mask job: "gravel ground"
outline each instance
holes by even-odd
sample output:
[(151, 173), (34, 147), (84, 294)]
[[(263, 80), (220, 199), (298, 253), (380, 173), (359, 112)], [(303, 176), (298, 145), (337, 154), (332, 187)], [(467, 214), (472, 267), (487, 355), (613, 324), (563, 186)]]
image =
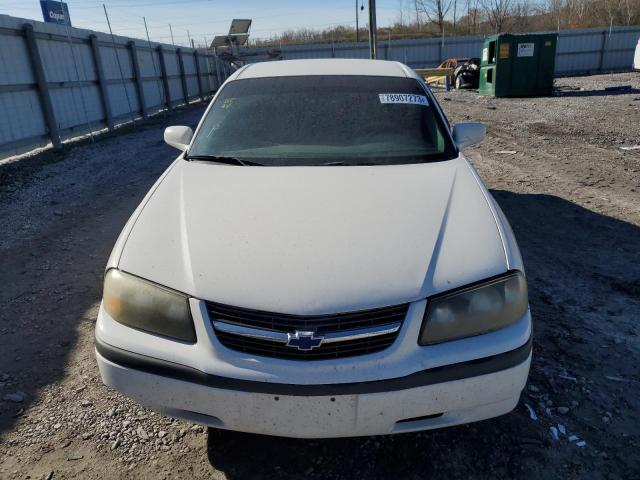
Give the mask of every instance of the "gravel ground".
[[(92, 143), (86, 141), (60, 154), (47, 152), (0, 165), (0, 259), (0, 474), (0, 478), (379, 478), (398, 477), (421, 478), (640, 478), (640, 335), (640, 150), (624, 150), (640, 143), (640, 73), (557, 79), (557, 96), (531, 99), (487, 99), (469, 91), (436, 93), (452, 123), (475, 119), (488, 124), (488, 139), (467, 152), (513, 225), (527, 268), (535, 330), (534, 357), (529, 383), (515, 412), (493, 420), (437, 431), (382, 437), (313, 441), (270, 438), (227, 432), (206, 433), (206, 429), (155, 414), (103, 387), (93, 356), (93, 332), (104, 266), (121, 227), (153, 182), (175, 157), (175, 151), (162, 143), (162, 130), (167, 123), (196, 124), (204, 108), (193, 107)], [(604, 86), (633, 85), (631, 90), (603, 93)]]

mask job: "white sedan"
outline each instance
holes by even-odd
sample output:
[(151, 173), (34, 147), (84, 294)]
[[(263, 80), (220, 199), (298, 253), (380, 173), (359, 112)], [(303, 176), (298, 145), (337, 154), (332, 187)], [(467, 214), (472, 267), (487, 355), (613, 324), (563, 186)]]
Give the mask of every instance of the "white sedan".
[(450, 426), (502, 415), (514, 409), (527, 379), (531, 357), (532, 326), (522, 259), (506, 218), (461, 150), (485, 138), (483, 124), (459, 123), (452, 130), (434, 96), (415, 72), (400, 63), (368, 60), (296, 60), (252, 64), (239, 69), (222, 85), (194, 133), (187, 127), (168, 127), (164, 139), (182, 152), (147, 194), (122, 231), (107, 265), (103, 297), (96, 328), (96, 354), (103, 381), (120, 392), (167, 415), (218, 428), (272, 435), (311, 438), (388, 434)]

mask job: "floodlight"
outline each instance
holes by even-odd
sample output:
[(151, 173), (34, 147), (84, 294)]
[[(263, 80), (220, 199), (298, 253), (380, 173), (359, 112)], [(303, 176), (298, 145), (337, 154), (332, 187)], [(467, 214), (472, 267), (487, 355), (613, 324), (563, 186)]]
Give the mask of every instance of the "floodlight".
[(230, 28), (229, 35), (248, 34), (252, 21), (251, 19), (233, 19)]

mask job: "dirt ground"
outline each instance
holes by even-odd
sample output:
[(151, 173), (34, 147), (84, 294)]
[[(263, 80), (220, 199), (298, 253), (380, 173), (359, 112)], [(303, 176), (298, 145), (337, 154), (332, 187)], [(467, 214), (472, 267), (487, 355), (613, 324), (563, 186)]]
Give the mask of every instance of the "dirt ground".
[[(120, 229), (152, 183), (175, 157), (175, 151), (162, 143), (162, 130), (168, 123), (196, 125), (204, 107), (192, 107), (167, 118), (160, 117), (123, 133), (79, 144), (59, 155), (47, 152), (0, 165), (0, 478), (515, 478), (640, 478), (640, 150), (623, 149), (640, 144), (640, 73), (557, 79), (557, 96), (531, 99), (487, 99), (469, 91), (436, 93), (452, 123), (474, 119), (488, 124), (488, 140), (467, 152), (511, 222), (525, 259), (535, 326), (534, 357), (529, 382), (515, 411), (498, 419), (437, 431), (382, 437), (315, 441), (269, 438), (226, 432), (208, 432), (202, 427), (168, 419), (136, 405), (102, 385), (93, 354), (93, 332), (104, 266)], [(631, 90), (603, 92), (604, 86), (631, 85)]]

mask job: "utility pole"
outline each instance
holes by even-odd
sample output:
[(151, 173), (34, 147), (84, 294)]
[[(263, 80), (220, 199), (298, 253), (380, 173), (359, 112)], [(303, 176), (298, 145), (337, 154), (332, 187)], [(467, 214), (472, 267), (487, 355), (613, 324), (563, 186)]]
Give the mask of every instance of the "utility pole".
[(176, 46), (175, 45), (174, 39), (173, 35), (172, 28), (171, 24), (169, 24), (170, 31), (172, 43), (172, 45)]
[(356, 42), (359, 42), (359, 15), (358, 4), (358, 0), (356, 0), (355, 3), (356, 23)]
[(163, 111), (163, 117), (166, 116), (166, 112), (161, 108), (163, 100), (163, 94), (160, 82), (160, 76), (156, 68), (154, 51), (151, 43), (146, 20), (144, 16), (143, 19), (144, 25), (148, 42), (148, 46), (151, 53), (151, 59), (153, 67), (154, 73), (154, 83), (156, 84), (158, 92), (159, 104), (158, 109)]
[(119, 71), (123, 89), (126, 97), (127, 103), (131, 117), (133, 128), (135, 129), (136, 125), (135, 120), (135, 116), (129, 96), (128, 92), (124, 78), (123, 71), (120, 60), (120, 55), (118, 55), (116, 48), (115, 37), (114, 37), (105, 3), (102, 4), (110, 33), (112, 44), (112, 48), (116, 58), (117, 64)]
[(369, 33), (370, 55), (370, 59), (376, 59), (377, 55), (377, 34), (376, 15), (376, 11), (375, 0), (369, 0)]

